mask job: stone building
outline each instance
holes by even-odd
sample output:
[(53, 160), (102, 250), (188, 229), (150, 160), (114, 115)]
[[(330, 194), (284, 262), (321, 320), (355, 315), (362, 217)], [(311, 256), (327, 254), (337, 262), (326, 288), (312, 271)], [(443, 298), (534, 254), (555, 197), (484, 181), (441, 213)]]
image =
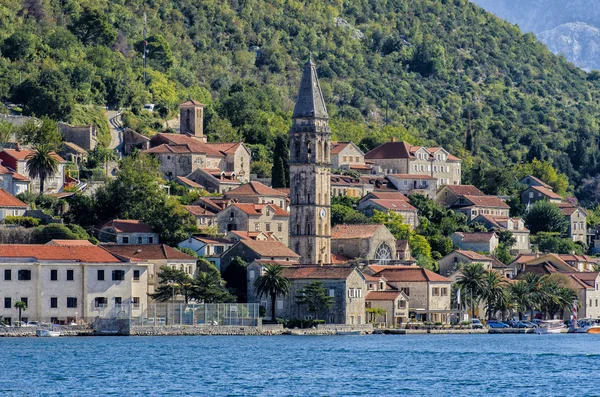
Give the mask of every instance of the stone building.
[(189, 100), (180, 104), (180, 133), (184, 134), (188, 134), (196, 137), (206, 143), (207, 140), (203, 133), (203, 111), (204, 105), (197, 101), (193, 100)]
[(224, 238), (205, 236), (190, 236), (188, 239), (184, 240), (177, 245), (179, 249), (187, 248), (191, 249), (199, 256), (212, 263), (216, 268), (220, 270), (220, 256), (226, 251), (233, 246), (234, 242)]
[(438, 181), (435, 177), (425, 174), (388, 174), (386, 178), (398, 191), (405, 195), (420, 194), (433, 199), (435, 197), (438, 187), (440, 186)]
[(113, 242), (126, 245), (133, 244), (159, 244), (159, 237), (152, 227), (143, 223), (138, 220), (130, 220), (116, 219), (103, 224), (100, 228), (98, 239), (103, 242)]
[[(334, 301), (330, 309), (324, 309), (317, 314), (317, 318), (323, 320), (328, 324), (348, 324), (355, 325), (366, 324), (365, 309), (365, 298), (366, 294), (365, 279), (361, 272), (351, 266), (344, 266), (292, 265), (284, 268), (282, 275), (291, 281), (290, 293), (284, 297), (278, 296), (276, 302), (276, 317), (291, 319), (295, 318), (307, 320), (313, 319), (313, 314), (308, 312), (306, 305), (300, 305), (296, 304), (297, 297), (302, 289), (314, 281), (321, 281), (328, 297), (333, 297)], [(249, 302), (259, 302), (267, 311), (268, 318), (271, 312), (271, 303), (270, 297), (258, 297), (253, 287), (254, 281), (261, 275), (263, 266), (256, 261), (247, 267), (248, 295)]]
[(374, 190), (373, 185), (366, 183), (360, 178), (344, 175), (330, 175), (331, 189), (331, 197), (343, 196), (354, 197), (362, 197)]
[(506, 230), (511, 232), (516, 241), (514, 245), (510, 249), (519, 253), (527, 253), (531, 251), (530, 240), (530, 231), (525, 226), (523, 219), (519, 218), (512, 218), (503, 216), (489, 215), (480, 215), (473, 219), (471, 223), (479, 223), (486, 227), (487, 229), (492, 230), (502, 231)]
[(469, 264), (480, 263), (484, 266), (485, 270), (492, 270), (493, 264), (492, 258), (467, 250), (456, 250), (440, 259), (438, 263), (439, 265), (439, 273), (442, 275), (447, 277), (452, 275), (458, 271), (460, 266)]
[(586, 243), (587, 239), (587, 212), (581, 207), (576, 207), (569, 203), (559, 203), (557, 204), (569, 224), (567, 232), (568, 237), (576, 242), (578, 241)]
[(220, 193), (222, 194), (240, 187), (242, 184), (234, 172), (227, 172), (217, 168), (214, 169), (210, 168), (198, 168), (188, 175), (186, 179), (199, 185), (211, 193)]
[(129, 155), (136, 150), (144, 151), (150, 149), (150, 138), (138, 133), (133, 130), (129, 128), (125, 128), (122, 132), (122, 139), (123, 143), (122, 148), (124, 154)]
[(196, 220), (196, 225), (199, 229), (203, 229), (212, 226), (216, 224), (216, 217), (217, 213), (209, 209), (202, 207), (198, 205), (184, 205), (185, 210), (191, 214)]
[(357, 166), (362, 169), (365, 165), (364, 154), (357, 145), (352, 142), (331, 142), (331, 164), (333, 169), (355, 169)]
[(552, 203), (559, 203), (563, 200), (561, 196), (553, 192), (551, 188), (548, 188), (540, 186), (530, 186), (521, 193), (521, 202), (526, 205), (530, 205), (538, 201), (546, 200)]
[(297, 264), (300, 258), (298, 254), (289, 249), (286, 245), (278, 241), (263, 241), (248, 239), (237, 241), (231, 248), (221, 255), (221, 272), (223, 272), (230, 263), (238, 256), (248, 263), (255, 261), (265, 261), (268, 263), (274, 263)]
[[(36, 153), (35, 150), (23, 149), (18, 146), (14, 149), (3, 149), (0, 153), (1, 165), (13, 171), (31, 181), (30, 189), (39, 192), (40, 182), (39, 178), (32, 178), (27, 169), (27, 160)], [(57, 193), (63, 191), (65, 180), (65, 171), (66, 161), (57, 154), (52, 151), (52, 155), (58, 162), (58, 168), (55, 174), (47, 176), (44, 182), (44, 191), (47, 193)], [(15, 174), (12, 174), (14, 180)]]
[(0, 314), (5, 322), (12, 323), (18, 321), (18, 311), (13, 307), (17, 301), (24, 301), (28, 308), (21, 313), (23, 322), (36, 320), (56, 324), (69, 324), (73, 322), (90, 322), (97, 317), (115, 317), (129, 313), (138, 317), (147, 307), (147, 294), (148, 272), (147, 263), (141, 261), (131, 262), (117, 257), (97, 246), (45, 245), (24, 245), (0, 245), (0, 279), (2, 284)]
[(0, 188), (2, 188), (10, 194), (14, 196), (24, 192), (29, 191), (30, 179), (20, 174), (13, 169), (9, 167), (4, 166), (1, 157), (0, 159)]
[(59, 122), (58, 127), (64, 141), (73, 143), (79, 147), (89, 152), (95, 148), (97, 144), (97, 130), (96, 126), (91, 124), (87, 125), (76, 125), (76, 126), (65, 123)]
[(460, 197), (467, 196), (484, 196), (486, 195), (476, 187), (472, 185), (445, 185), (440, 188), (436, 194), (435, 199), (435, 203), (441, 205), (448, 207), (452, 206)]
[(8, 216), (23, 216), (27, 209), (27, 205), (20, 200), (13, 196), (3, 189), (0, 188), (0, 221), (4, 220)]
[(456, 212), (465, 214), (467, 216), (467, 220), (470, 222), (478, 216), (482, 214), (489, 215), (507, 217), (509, 216), (510, 206), (496, 196), (470, 196), (466, 195), (461, 197), (449, 208)]
[(289, 224), (290, 214), (276, 205), (272, 204), (260, 204), (236, 203), (227, 207), (217, 215), (216, 219), (220, 233), (226, 233), (232, 231), (245, 231), (273, 233), (276, 238), (284, 244), (288, 246), (289, 238)]
[(499, 240), (498, 235), (494, 232), (456, 232), (449, 236), (455, 246), (459, 247), (460, 250), (466, 250), (487, 253), (493, 253), (499, 244)]
[(376, 261), (381, 264), (386, 264), (396, 258), (396, 240), (386, 226), (379, 224), (369, 225), (357, 224), (355, 225), (337, 225), (332, 229), (331, 248), (333, 254), (343, 255), (351, 259), (358, 258), (372, 261)]
[(405, 224), (409, 225), (411, 229), (416, 229), (419, 225), (418, 210), (405, 200), (397, 200), (377, 199), (374, 198), (367, 200), (360, 203), (357, 209), (369, 217), (373, 216), (376, 211), (387, 213), (388, 212), (393, 212), (402, 216)]
[(330, 175), (331, 161), (330, 152), (331, 132), (328, 122), (328, 115), (317, 77), (315, 64), (310, 60), (304, 66), (297, 100), (292, 117), (292, 126), (289, 132), (290, 144), (290, 221), (293, 226), (290, 232), (290, 247), (300, 255), (302, 264), (331, 263), (330, 188)]
[(365, 298), (366, 309), (382, 309), (386, 312), (382, 319), (378, 316), (367, 313), (367, 320), (370, 322), (381, 322), (389, 327), (399, 326), (408, 321), (409, 317), (409, 299), (402, 291), (396, 290), (376, 290), (368, 292)]
[(283, 209), (289, 210), (287, 195), (285, 192), (273, 189), (257, 181), (250, 181), (250, 182), (240, 186), (232, 190), (225, 192), (223, 195), (225, 199), (229, 199), (239, 203), (268, 204), (266, 203), (274, 204)]
[(420, 146), (413, 146), (405, 142), (392, 142), (385, 143), (365, 154), (365, 161), (371, 161), (380, 172), (387, 174), (399, 174), (426, 175), (434, 178), (437, 186), (448, 185), (460, 185), (461, 179), (461, 164), (462, 160), (452, 155), (444, 149), (439, 147), (428, 148)]

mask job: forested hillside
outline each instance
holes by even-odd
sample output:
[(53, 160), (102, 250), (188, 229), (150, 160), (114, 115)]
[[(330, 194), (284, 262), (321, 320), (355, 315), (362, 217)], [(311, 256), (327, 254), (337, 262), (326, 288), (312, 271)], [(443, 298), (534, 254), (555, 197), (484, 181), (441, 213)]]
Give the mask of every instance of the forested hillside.
[[(266, 176), (270, 173), (271, 153), (277, 135), (286, 134), (302, 66), (310, 53), (317, 64), (336, 139), (352, 139), (366, 150), (393, 136), (415, 143), (441, 144), (465, 159), (465, 179), (501, 170), (504, 166), (537, 158), (551, 161), (581, 194), (592, 198), (597, 185), (590, 179), (584, 193), (582, 180), (598, 174), (600, 73), (585, 73), (563, 59), (552, 54), (531, 35), (522, 32), (465, 0), (351, 0), (343, 1), (253, 0), (153, 0), (0, 0), (0, 99), (24, 104), (23, 113), (69, 120), (74, 104), (106, 104), (112, 107), (133, 107), (125, 121), (147, 134), (162, 125), (137, 111), (142, 103), (155, 102), (163, 119), (184, 99), (191, 98), (207, 103), (206, 130), (212, 140), (243, 140), (253, 145), (254, 171)], [(148, 15), (148, 66), (146, 87), (142, 77), (143, 11)]]

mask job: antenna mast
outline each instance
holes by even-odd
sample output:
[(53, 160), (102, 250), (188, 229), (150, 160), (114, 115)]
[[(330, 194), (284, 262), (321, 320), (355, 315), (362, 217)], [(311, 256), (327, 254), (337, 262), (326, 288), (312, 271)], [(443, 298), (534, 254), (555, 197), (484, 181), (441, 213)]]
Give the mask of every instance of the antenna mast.
[(148, 43), (146, 39), (146, 32), (147, 16), (145, 11), (143, 15), (144, 20), (143, 39), (143, 78), (144, 84), (145, 86), (147, 82), (146, 77), (146, 63), (147, 47)]

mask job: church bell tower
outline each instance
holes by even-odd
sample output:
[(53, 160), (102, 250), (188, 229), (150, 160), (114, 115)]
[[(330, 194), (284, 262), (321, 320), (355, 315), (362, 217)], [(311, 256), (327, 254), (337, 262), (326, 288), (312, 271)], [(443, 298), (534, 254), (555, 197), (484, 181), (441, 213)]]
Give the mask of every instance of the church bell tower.
[(300, 255), (302, 264), (331, 264), (330, 171), (330, 150), (331, 132), (328, 122), (328, 116), (323, 97), (318, 81), (315, 64), (310, 59), (304, 67), (297, 99), (292, 118), (292, 126), (289, 132), (290, 144), (290, 223), (290, 248)]

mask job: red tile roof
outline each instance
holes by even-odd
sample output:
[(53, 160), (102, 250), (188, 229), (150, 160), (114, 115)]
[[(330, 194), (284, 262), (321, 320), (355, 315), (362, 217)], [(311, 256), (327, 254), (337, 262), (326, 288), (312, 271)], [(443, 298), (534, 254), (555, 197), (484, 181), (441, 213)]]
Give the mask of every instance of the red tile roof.
[(180, 107), (184, 107), (199, 106), (205, 106), (205, 105), (195, 100), (190, 99), (180, 104)]
[(11, 168), (0, 165), (0, 174), (12, 174), (13, 179), (21, 181), (28, 181), (30, 180), (26, 177), (18, 173), (12, 169)]
[(201, 216), (212, 217), (216, 216), (216, 213), (200, 206), (196, 205), (187, 205), (183, 207), (190, 213), (195, 216)]
[(462, 242), (472, 243), (475, 242), (489, 242), (494, 237), (495, 233), (493, 232), (455, 232), (455, 234), (462, 238)]
[(433, 180), (437, 180), (437, 178), (430, 175), (424, 174), (391, 174), (387, 176), (398, 178), (396, 179), (417, 179), (421, 180), (422, 179)]
[(375, 198), (375, 199), (388, 200), (397, 200), (408, 201), (408, 199), (405, 195), (400, 192), (396, 191), (389, 191), (391, 192), (386, 191), (382, 192), (383, 191), (374, 191), (369, 193), (369, 196)]
[(18, 208), (27, 209), (27, 204), (24, 203), (20, 200), (13, 196), (3, 189), (0, 189), (0, 207)]
[(204, 188), (203, 186), (191, 180), (186, 177), (182, 176), (179, 176), (175, 179), (177, 179), (189, 187), (194, 188)]
[(387, 142), (383, 144), (365, 154), (365, 159), (395, 159), (402, 158), (400, 159), (412, 158), (416, 157), (411, 152), (411, 147), (408, 143), (404, 142)]
[(337, 225), (331, 229), (331, 239), (366, 239), (371, 237), (380, 230), (386, 226), (379, 224), (344, 224), (340, 225)]
[(256, 240), (258, 236), (262, 234), (262, 235), (266, 236), (269, 241), (278, 241), (272, 232), (260, 232), (238, 231), (231, 231), (228, 233), (232, 233), (237, 236), (241, 239), (247, 239)]
[(484, 196), (486, 195), (476, 187), (472, 185), (445, 185), (443, 189), (449, 190), (458, 196)]
[(331, 142), (330, 154), (338, 154), (351, 143), (349, 142)]
[(123, 260), (119, 259), (105, 250), (97, 246), (52, 245), (38, 245), (26, 244), (14, 245), (4, 244), (0, 246), (0, 258), (33, 258), (39, 260), (55, 260), (74, 261), (90, 263), (112, 263), (123, 262)]
[(370, 291), (365, 297), (366, 302), (367, 301), (391, 301), (395, 300), (400, 296), (402, 295), (402, 292), (398, 291)]
[(474, 205), (472, 206), (481, 207), (486, 207), (503, 208), (508, 209), (511, 207), (499, 198), (495, 196), (479, 196), (465, 195), (464, 198), (469, 201)]
[(138, 220), (131, 220), (115, 219), (104, 224), (101, 228), (112, 228), (118, 233), (154, 233), (154, 229), (148, 225), (143, 223)]
[(276, 241), (259, 241), (249, 239), (251, 240), (242, 240), (237, 244), (242, 244), (244, 245), (262, 257), (282, 257), (299, 258), (300, 256), (290, 249), (284, 244), (280, 242)]
[(491, 259), (485, 256), (469, 250), (455, 250), (454, 252), (458, 253), (466, 257), (471, 260), (477, 260), (489, 262)]
[(215, 237), (206, 236), (194, 235), (196, 236), (192, 236), (192, 238), (198, 241), (202, 242), (206, 244), (224, 244), (233, 245), (234, 243), (228, 239)]
[(296, 265), (290, 267), (284, 268), (282, 272), (283, 276), (289, 279), (347, 279), (356, 268), (349, 266), (337, 266), (331, 265), (327, 266), (309, 265)]
[[(289, 216), (289, 213), (275, 204), (263, 204), (241, 203), (234, 203), (229, 207), (235, 207), (239, 209), (245, 213), (249, 215), (261, 215), (264, 208), (268, 206), (274, 211), (275, 215), (280, 216)], [(228, 206), (225, 210), (229, 210)]]
[(532, 187), (528, 188), (536, 191), (548, 197), (548, 198), (561, 200), (563, 198), (548, 188), (540, 186), (530, 186)]
[(344, 255), (331, 253), (331, 260), (332, 264), (336, 264), (336, 265), (349, 263), (348, 262), (352, 259)]
[(574, 213), (579, 209), (581, 209), (587, 216), (587, 214), (583, 208), (579, 207), (574, 207), (570, 204), (566, 203), (560, 203), (556, 205), (561, 209), (562, 214), (566, 216), (570, 216)]
[(287, 193), (277, 190), (273, 189), (257, 181), (252, 181), (242, 185), (223, 194), (225, 197), (240, 196), (266, 196), (287, 197)]
[(551, 186), (547, 184), (540, 179), (534, 176), (530, 175), (523, 178), (522, 181), (527, 179), (528, 178), (538, 183), (539, 184), (543, 187), (547, 188), (551, 188)]
[(49, 242), (45, 244), (47, 245), (70, 246), (95, 246), (90, 241), (86, 240), (68, 240), (58, 239), (54, 239)]
[[(2, 150), (12, 157), (19, 161), (23, 161), (28, 159), (28, 156), (33, 156), (36, 152), (35, 150), (23, 149), (15, 150), (17, 149), (6, 149), (6, 148)], [(64, 159), (54, 152), (50, 152), (51, 156), (57, 160), (62, 163), (67, 163)]]
[(102, 244), (100, 247), (114, 255), (135, 260), (164, 260), (168, 259), (179, 260), (190, 260), (195, 261), (195, 258), (167, 245), (163, 244), (130, 245), (129, 245)]
[(392, 266), (370, 265), (369, 267), (376, 272), (375, 276), (383, 276), (390, 282), (446, 282), (450, 283), (453, 282), (449, 279), (431, 271), (417, 266)]
[(372, 199), (367, 201), (369, 201), (389, 210), (396, 211), (417, 211), (417, 209), (411, 205), (406, 201), (400, 200), (388, 200), (376, 199)]

